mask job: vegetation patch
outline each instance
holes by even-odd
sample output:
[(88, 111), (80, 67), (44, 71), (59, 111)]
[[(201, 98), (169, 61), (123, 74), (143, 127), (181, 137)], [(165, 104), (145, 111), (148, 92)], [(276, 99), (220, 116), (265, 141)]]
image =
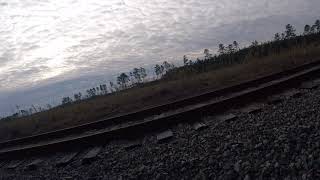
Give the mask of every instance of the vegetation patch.
[(204, 58), (191, 61), (187, 56), (183, 57), (184, 66), (176, 67), (172, 64), (168, 62), (156, 65), (154, 68), (156, 78), (152, 81), (147, 81), (148, 77), (146, 71), (143, 67), (135, 68), (129, 73), (121, 73), (117, 78), (117, 82), (111, 82), (108, 84), (102, 84), (87, 90), (84, 96), (81, 92), (74, 94), (74, 97), (63, 97), (61, 106), (53, 107), (49, 106), (46, 110), (43, 107), (40, 111), (33, 107), (27, 110), (20, 110), (18, 107), (18, 112), (11, 116), (4, 118), (0, 121), (0, 139), (4, 140), (42, 133), (77, 125), (94, 121), (104, 118), (110, 117), (166, 103), (210, 90), (214, 90), (220, 88), (281, 71), (298, 66), (302, 64), (316, 60), (320, 57), (320, 22), (318, 19), (313, 26), (306, 25), (304, 29), (304, 33), (297, 36), (294, 27), (288, 24), (283, 33), (276, 33), (272, 41), (260, 43), (254, 41), (251, 46), (240, 49), (238, 42), (235, 41), (229, 45), (220, 44), (218, 54), (214, 55), (207, 49), (204, 50)]

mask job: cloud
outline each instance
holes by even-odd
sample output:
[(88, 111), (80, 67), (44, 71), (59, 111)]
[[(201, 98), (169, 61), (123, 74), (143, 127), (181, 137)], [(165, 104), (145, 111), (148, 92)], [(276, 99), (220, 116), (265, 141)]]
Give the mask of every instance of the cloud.
[[(112, 0), (106, 1), (100, 0), (84, 1), (86, 0), (44, 1), (33, 0), (27, 1), (13, 0), (1, 4), (0, 9), (3, 18), (0, 28), (0, 92), (5, 96), (4, 92), (31, 89), (35, 91), (37, 87), (74, 79), (80, 77), (111, 77), (120, 72), (125, 72), (136, 66), (150, 66), (163, 60), (180, 60), (183, 54), (193, 54), (202, 53), (203, 48), (215, 49), (219, 43), (231, 43), (234, 39), (244, 45), (254, 40), (264, 40), (272, 38), (274, 33), (283, 29), (283, 25), (290, 23), (300, 27), (307, 23), (312, 23), (318, 17), (318, 9), (313, 7), (320, 7), (320, 1), (314, 0), (263, 0), (259, 1), (251, 0), (244, 1), (232, 0), (204, 0), (200, 1), (192, 0), (179, 0), (175, 1), (163, 0), (152, 1), (146, 0)], [(80, 87), (76, 81), (71, 81), (74, 88)], [(55, 94), (60, 95), (63, 91), (59, 91)], [(58, 84), (64, 90), (63, 84)], [(48, 98), (54, 94), (48, 94)], [(85, 81), (89, 87), (89, 82)]]

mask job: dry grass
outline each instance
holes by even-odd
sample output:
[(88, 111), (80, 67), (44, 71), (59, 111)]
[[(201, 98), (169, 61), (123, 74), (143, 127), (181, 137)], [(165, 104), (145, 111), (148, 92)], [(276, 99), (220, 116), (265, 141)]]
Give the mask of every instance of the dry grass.
[(0, 139), (5, 140), (59, 129), (94, 121), (102, 117), (108, 117), (148, 107), (165, 103), (205, 91), (212, 90), (262, 76), (272, 73), (279, 72), (286, 69), (291, 68), (316, 59), (320, 56), (320, 47), (315, 45), (302, 48), (294, 48), (280, 54), (258, 59), (250, 57), (242, 64), (238, 64), (212, 71), (191, 76), (187, 76), (171, 81), (161, 81), (149, 83), (141, 87), (136, 87), (120, 92), (105, 96), (102, 96), (76, 103), (68, 106), (58, 107), (48, 111), (35, 114), (31, 116), (9, 121), (4, 121), (0, 122)]

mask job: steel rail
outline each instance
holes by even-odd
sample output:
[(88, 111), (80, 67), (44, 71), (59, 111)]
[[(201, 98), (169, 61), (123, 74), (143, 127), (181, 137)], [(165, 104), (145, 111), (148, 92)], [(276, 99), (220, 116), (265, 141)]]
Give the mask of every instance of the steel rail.
[[(263, 95), (276, 93), (280, 90), (293, 86), (302, 81), (307, 79), (320, 72), (320, 61), (314, 61), (314, 62), (302, 65), (292, 69), (251, 80), (232, 86), (190, 97), (167, 104), (149, 108), (115, 117), (102, 120), (82, 125), (46, 133), (7, 141), (0, 143), (0, 156), (5, 157), (9, 155), (24, 156), (34, 153), (39, 153), (51, 151), (55, 151), (67, 148), (78, 148), (82, 146), (90, 145), (111, 139), (120, 138), (127, 138), (147, 132), (167, 127), (178, 122), (188, 120), (195, 120), (204, 114), (224, 111), (233, 105), (248, 102)], [(91, 133), (85, 133), (91, 130), (96, 130)]]

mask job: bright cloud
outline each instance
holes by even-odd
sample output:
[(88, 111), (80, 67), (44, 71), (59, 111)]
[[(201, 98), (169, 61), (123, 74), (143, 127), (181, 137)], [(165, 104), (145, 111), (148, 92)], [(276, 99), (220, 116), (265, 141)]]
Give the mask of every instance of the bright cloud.
[[(215, 49), (218, 43), (227, 43), (233, 40), (246, 43), (255, 39), (261, 40), (270, 39), (275, 31), (279, 31), (287, 23), (299, 25), (306, 23), (311, 23), (317, 18), (320, 1), (316, 0), (249, 0), (245, 1), (233, 0), (222, 1), (218, 0), (178, 0), (174, 1), (166, 0), (67, 0), (12, 0), (8, 1), (0, 0), (0, 70), (0, 97), (5, 98), (8, 91), (21, 91), (38, 87), (55, 82), (60, 82), (80, 77), (90, 77), (100, 75), (111, 75), (128, 70), (136, 66), (149, 66), (164, 59), (179, 60), (185, 54), (197, 54), (205, 48)], [(12, 103), (31, 103), (29, 102), (15, 101)], [(77, 89), (78, 83), (74, 82), (73, 87)]]

